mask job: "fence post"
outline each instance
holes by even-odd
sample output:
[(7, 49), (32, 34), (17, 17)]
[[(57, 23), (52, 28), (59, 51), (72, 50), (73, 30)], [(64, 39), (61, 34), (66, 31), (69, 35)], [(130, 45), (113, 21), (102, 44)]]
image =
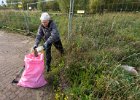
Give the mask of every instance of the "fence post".
[(69, 40), (72, 33), (72, 20), (73, 14), (74, 4), (74, 0), (70, 0), (70, 4), (69, 15), (68, 28), (68, 40)]
[(27, 4), (27, 10), (24, 14), (24, 16), (26, 28), (27, 35), (31, 34), (30, 33), (29, 26), (29, 22), (28, 17), (29, 19), (28, 10), (28, 2)]

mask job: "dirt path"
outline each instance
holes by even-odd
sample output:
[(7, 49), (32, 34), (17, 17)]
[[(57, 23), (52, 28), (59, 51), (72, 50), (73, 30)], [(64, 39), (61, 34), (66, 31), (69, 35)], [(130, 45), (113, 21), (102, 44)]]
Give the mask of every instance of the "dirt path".
[(20, 87), (16, 85), (11, 84), (11, 82), (14, 78), (17, 72), (21, 69), (24, 64), (23, 58), (24, 60), (24, 55), (29, 53), (30, 49), (33, 45), (34, 39), (33, 39), (29, 37), (17, 34), (9, 33), (8, 33), (4, 31), (0, 31), (0, 100), (50, 100), (48, 96), (47, 98), (48, 91), (45, 90), (48, 88), (47, 86), (42, 88), (36, 89), (32, 89)]

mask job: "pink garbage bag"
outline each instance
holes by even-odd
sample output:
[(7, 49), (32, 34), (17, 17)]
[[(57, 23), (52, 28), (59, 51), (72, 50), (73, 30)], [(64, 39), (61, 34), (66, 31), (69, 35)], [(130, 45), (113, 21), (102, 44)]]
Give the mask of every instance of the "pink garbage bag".
[(38, 57), (35, 57), (34, 54), (31, 54), (25, 55), (25, 60), (24, 58), (25, 64), (25, 69), (22, 74), (21, 79), (20, 79), (18, 84), (17, 85), (25, 87), (34, 88), (38, 88), (43, 86), (47, 84), (47, 82), (44, 78), (43, 71), (44, 73), (44, 55), (40, 53), (39, 52)]

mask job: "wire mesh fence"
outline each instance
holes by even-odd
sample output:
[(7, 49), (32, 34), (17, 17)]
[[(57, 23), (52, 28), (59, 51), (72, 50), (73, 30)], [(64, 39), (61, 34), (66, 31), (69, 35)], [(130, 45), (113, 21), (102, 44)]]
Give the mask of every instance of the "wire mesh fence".
[[(77, 24), (83, 24), (85, 19), (87, 18), (87, 19), (93, 16), (99, 16), (103, 14), (106, 16), (110, 16), (111, 14), (112, 12), (112, 16), (123, 15), (121, 16), (126, 15), (122, 13), (127, 13), (128, 16), (131, 13), (139, 13), (140, 9), (140, 3), (139, 1), (135, 2), (130, 2), (122, 1), (118, 0), (110, 3), (104, 2), (103, 3), (97, 2), (86, 1), (82, 3), (80, 1), (72, 0), (71, 1), (69, 7), (69, 16), (68, 18), (68, 13), (64, 13), (60, 11), (60, 9), (58, 5), (56, 6), (48, 4), (50, 6), (45, 6), (44, 7), (43, 4), (53, 2), (53, 0), (48, 2), (44, 1), (31, 3), (27, 3), (25, 6), (26, 11), (21, 8), (22, 6), (22, 2), (13, 3), (9, 3), (9, 8), (5, 8), (3, 7), (0, 9), (6, 9), (2, 11), (1, 12), (1, 17), (2, 17), (0, 21), (1, 23), (1, 27), (8, 27), (8, 24), (13, 23), (12, 26), (10, 25), (11, 29), (13, 26), (13, 28), (15, 27), (16, 29), (26, 30), (26, 32), (33, 32), (34, 29), (37, 28), (37, 25), (40, 24), (39, 18), (42, 11), (49, 11), (49, 12), (53, 17), (58, 16), (58, 17), (63, 16), (65, 16), (65, 20), (69, 21), (66, 23), (69, 23), (65, 29), (67, 29), (68, 37), (69, 38), (71, 33), (72, 33), (72, 29), (75, 29), (76, 26), (76, 30), (73, 30), (74, 31), (78, 31), (79, 28), (80, 30), (81, 25), (76, 25)], [(83, 20), (78, 23), (77, 23), (76, 19), (80, 19)], [(15, 21), (17, 24), (17, 28), (14, 25)], [(43, 6), (42, 8), (40, 10), (39, 7), (42, 6)], [(90, 5), (89, 6), (87, 9), (86, 5)], [(74, 17), (73, 21), (72, 22), (72, 17)], [(9, 14), (7, 13), (8, 11), (9, 13)], [(12, 10), (15, 9), (17, 10)], [(4, 11), (7, 10), (6, 12)], [(84, 20), (81, 19), (83, 18)], [(94, 23), (93, 20), (92, 22)], [(22, 26), (21, 28), (19, 27)], [(110, 14), (108, 14), (109, 12)], [(115, 20), (117, 20), (116, 18)], [(72, 24), (73, 22), (73, 26)], [(80, 5), (77, 5), (78, 4)], [(54, 19), (55, 21), (55, 18)], [(76, 24), (75, 23), (76, 21)], [(65, 32), (66, 34), (66, 31)]]
[[(21, 8), (19, 7), (23, 7), (18, 5), (22, 2), (18, 3), (20, 2), (14, 3), (10, 3), (9, 6), (4, 8), (4, 7), (1, 8), (0, 13), (1, 18), (0, 21), (0, 27), (3, 28), (7, 28), (14, 29), (26, 32), (28, 34), (34, 33), (36, 34), (38, 27), (40, 23), (40, 17), (41, 13), (46, 11), (47, 8), (47, 12), (51, 15), (51, 17), (58, 25), (58, 27), (63, 26), (59, 24), (62, 19), (64, 20), (64, 26), (68, 26), (66, 25), (67, 23), (68, 18), (67, 20), (67, 18), (68, 14), (66, 13), (61, 13), (61, 12), (58, 8), (57, 11), (55, 7), (52, 7), (52, 10), (49, 6), (48, 9), (46, 6), (47, 4), (43, 7), (40, 9), (36, 6), (41, 6), (45, 3), (49, 3), (46, 1), (41, 1), (43, 2), (27, 3), (26, 8), (26, 10), (24, 10)], [(63, 31), (63, 33), (66, 33), (67, 29), (68, 28), (61, 28)], [(51, 1), (52, 0), (48, 1), (51, 2)]]

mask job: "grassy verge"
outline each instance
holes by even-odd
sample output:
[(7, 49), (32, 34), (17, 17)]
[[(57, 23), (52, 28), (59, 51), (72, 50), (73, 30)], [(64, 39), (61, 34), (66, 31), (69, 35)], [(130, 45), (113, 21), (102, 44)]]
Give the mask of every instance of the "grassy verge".
[(128, 100), (134, 99), (138, 100), (140, 96), (139, 93), (140, 92), (139, 85), (140, 77), (131, 75), (123, 70), (119, 65), (128, 65), (133, 66), (139, 69), (140, 63), (140, 29), (139, 31), (140, 23), (140, 19), (138, 18), (139, 14), (129, 14), (122, 13), (120, 14), (106, 14), (102, 16), (96, 15), (92, 16), (80, 17), (74, 17), (73, 26), (73, 34), (71, 34), (70, 41), (63, 43), (66, 50), (66, 54), (65, 54), (64, 58), (58, 58), (59, 55), (57, 53), (53, 55), (54, 59), (53, 65), (56, 70), (59, 66), (63, 66), (60, 69), (57, 74), (59, 78), (58, 79), (59, 83), (56, 95), (57, 100), (69, 98), (69, 100), (93, 100), (104, 99), (102, 100), (130, 99)]

